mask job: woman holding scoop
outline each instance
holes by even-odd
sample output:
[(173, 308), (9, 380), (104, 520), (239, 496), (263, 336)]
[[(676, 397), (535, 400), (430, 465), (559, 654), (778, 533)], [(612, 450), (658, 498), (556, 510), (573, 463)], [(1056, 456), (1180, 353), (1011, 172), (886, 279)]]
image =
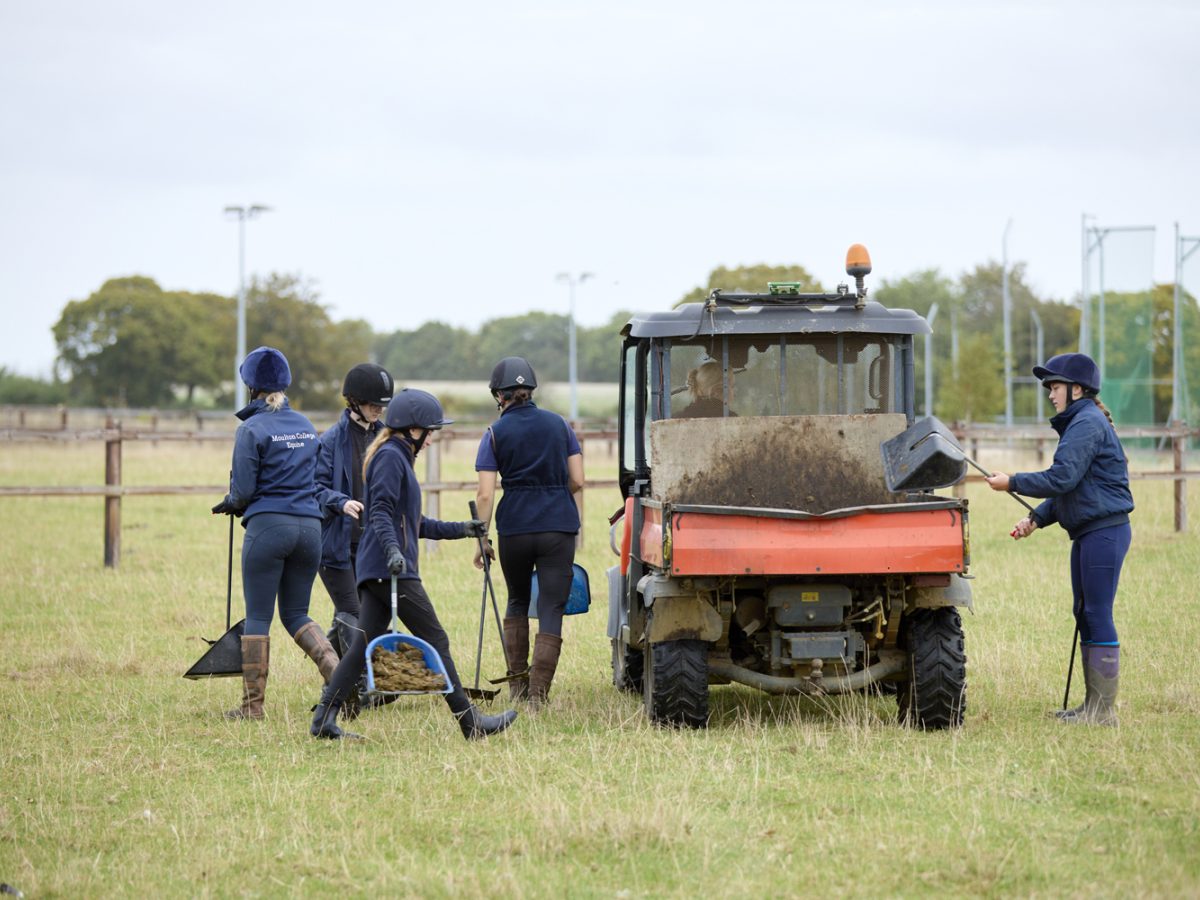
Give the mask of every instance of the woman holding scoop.
[(1018, 522), (1012, 532), (1014, 539), (1026, 538), (1036, 530), (1058, 522), (1072, 538), (1071, 571), (1075, 618), (1081, 642), (1086, 688), (1085, 702), (1076, 708), (1055, 713), (1061, 723), (1115, 725), (1117, 720), (1115, 705), (1118, 690), (1120, 646), (1112, 615), (1121, 568), (1132, 538), (1129, 516), (1134, 507), (1129, 486), (1127, 461), (1108, 410), (1099, 400), (1100, 372), (1094, 361), (1083, 353), (1068, 353), (1055, 356), (1031, 371), (1047, 388), (1057, 414), (1049, 422), (1061, 437), (1050, 469), (1040, 472), (1009, 475), (998, 471), (986, 479), (994, 491), (1007, 491), (1046, 499), (1028, 516)]

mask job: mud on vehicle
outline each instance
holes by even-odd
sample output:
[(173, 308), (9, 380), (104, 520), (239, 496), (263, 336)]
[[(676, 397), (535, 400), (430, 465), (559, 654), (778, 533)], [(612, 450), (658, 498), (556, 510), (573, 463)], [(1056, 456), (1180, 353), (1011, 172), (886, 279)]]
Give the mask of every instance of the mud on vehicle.
[[(867, 300), (863, 278), (871, 269), (865, 249), (855, 244), (847, 258), (847, 273), (857, 280), (853, 293), (844, 283), (833, 293), (799, 293), (795, 284), (771, 284), (765, 293), (712, 292), (706, 301), (633, 317), (622, 331), (619, 479), (626, 503), (613, 524), (612, 541), (620, 562), (608, 571), (613, 680), (617, 688), (642, 694), (647, 714), (655, 723), (694, 727), (707, 724), (709, 686), (738, 682), (772, 693), (830, 694), (894, 686), (902, 722), (929, 729), (961, 726), (965, 704), (966, 660), (959, 607), (971, 605), (967, 501), (933, 493), (966, 474), (962, 467), (925, 459), (901, 491), (889, 490), (881, 446), (914, 422), (914, 335), (931, 331), (920, 315)], [(689, 372), (719, 364), (719, 389), (705, 405), (689, 396)]]

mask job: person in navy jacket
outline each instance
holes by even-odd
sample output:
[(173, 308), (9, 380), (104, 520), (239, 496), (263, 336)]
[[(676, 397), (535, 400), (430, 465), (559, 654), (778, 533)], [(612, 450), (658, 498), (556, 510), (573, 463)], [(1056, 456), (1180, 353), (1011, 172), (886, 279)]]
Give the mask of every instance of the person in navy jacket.
[(343, 514), (356, 518), (358, 509), (345, 494), (316, 486), (317, 434), (308, 418), (290, 408), (284, 392), (292, 379), (287, 359), (279, 350), (263, 346), (249, 353), (238, 370), (250, 392), (251, 402), (235, 414), (242, 422), (236, 431), (229, 493), (211, 512), (239, 516), (246, 531), (242, 547), (242, 579), (246, 613), (242, 642), (243, 701), (240, 707), (225, 713), (231, 719), (263, 719), (263, 703), (269, 668), (269, 633), (277, 598), (282, 625), (316, 665), (327, 682), (339, 658), (320, 628), (308, 615), (311, 591), (320, 558), (321, 522), (323, 515)]
[(359, 628), (348, 652), (342, 659), (315, 707), (310, 733), (319, 738), (360, 737), (343, 731), (337, 724), (337, 716), (364, 671), (366, 644), (386, 631), (390, 621), (392, 578), (397, 582), (398, 614), (410, 633), (434, 646), (444, 663), (453, 689), (445, 697), (467, 740), (502, 732), (517, 716), (512, 710), (497, 716), (482, 715), (468, 700), (451, 656), (448, 637), (421, 582), (418, 565), (419, 539), (458, 539), (485, 535), (482, 521), (444, 522), (421, 515), (421, 489), (412, 464), (433, 433), (449, 423), (437, 398), (424, 391), (407, 388), (396, 393), (388, 405), (383, 428), (367, 450), (365, 460), (366, 527), (359, 545), (356, 570), (360, 604)]
[[(342, 393), (346, 407), (336, 423), (320, 435), (316, 474), (317, 484), (350, 497), (350, 501), (361, 513), (364, 493), (363, 466), (366, 449), (382, 428), (380, 418), (394, 393), (393, 379), (384, 367), (371, 363), (360, 363), (349, 370), (344, 379)], [(327, 514), (322, 524), (321, 564), (318, 573), (335, 609), (333, 627), (327, 635), (339, 655), (344, 655), (358, 626), (359, 604), (355, 568), (355, 561), (364, 526), (362, 518)]]
[[(545, 703), (558, 665), (562, 643), (562, 621), (572, 582), (575, 547), (580, 521), (574, 496), (583, 486), (582, 450), (572, 427), (562, 416), (538, 408), (530, 399), (537, 384), (532, 366), (522, 357), (506, 357), (495, 366), (488, 386), (502, 415), (484, 434), (477, 455), (477, 512), (485, 522), (490, 520), (498, 474), (502, 479), (503, 494), (495, 513), (499, 555), (509, 597), (503, 627), (509, 676), (529, 674), (509, 681), (512, 699), (526, 699), (535, 707)], [(538, 631), (534, 644), (532, 665), (528, 662), (531, 588), (535, 568), (538, 576)], [(481, 552), (476, 552), (476, 566), (483, 567)]]
[(1009, 491), (1045, 500), (1028, 516), (1017, 523), (1012, 534), (1018, 540), (1057, 522), (1072, 538), (1071, 571), (1075, 615), (1083, 659), (1086, 693), (1081, 707), (1055, 712), (1061, 723), (1115, 725), (1119, 672), (1120, 646), (1113, 618), (1113, 608), (1120, 572), (1131, 542), (1130, 512), (1135, 508), (1129, 486), (1127, 460), (1107, 408), (1099, 401), (1100, 373), (1094, 361), (1083, 353), (1068, 353), (1055, 356), (1031, 371), (1046, 387), (1057, 414), (1049, 422), (1061, 437), (1051, 466), (1046, 471), (1011, 475), (997, 472), (986, 479), (994, 491)]

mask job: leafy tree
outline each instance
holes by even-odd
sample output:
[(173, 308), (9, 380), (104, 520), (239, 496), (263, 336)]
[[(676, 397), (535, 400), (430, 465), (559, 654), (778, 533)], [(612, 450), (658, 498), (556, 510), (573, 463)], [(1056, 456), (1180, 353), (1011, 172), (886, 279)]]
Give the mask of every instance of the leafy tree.
[[(293, 380), (287, 394), (298, 407), (310, 401), (317, 405), (327, 404), (329, 397), (338, 395), (346, 371), (354, 364), (367, 358), (371, 343), (358, 325), (342, 330), (334, 325), (325, 307), (318, 302), (319, 295), (313, 285), (299, 276), (274, 273), (265, 279), (255, 278), (247, 292), (247, 351), (261, 345), (275, 346), (287, 356)], [(348, 333), (357, 344), (342, 344)]]
[[(568, 316), (541, 312), (533, 312), (520, 316), (513, 316), (490, 320), (482, 324), (478, 345), (479, 358), (485, 366), (482, 377), (486, 378), (497, 360), (509, 356), (521, 356), (527, 358), (542, 382), (567, 380), (568, 374), (568, 328), (569, 320)], [(577, 329), (577, 367), (578, 363), (579, 328)]]
[(766, 293), (769, 282), (799, 282), (801, 292), (819, 292), (823, 290), (820, 283), (801, 265), (771, 266), (763, 264), (740, 266), (732, 269), (721, 266), (711, 271), (706, 287), (695, 287), (681, 298), (674, 306), (703, 301), (715, 288), (728, 292), (745, 292)]
[(86, 403), (145, 406), (170, 405), (177, 386), (190, 392), (198, 385), (214, 386), (215, 369), (204, 364), (212, 316), (220, 314), (220, 297), (166, 293), (150, 278), (134, 276), (109, 280), (86, 300), (68, 302), (53, 330), (58, 350), (58, 365), (71, 375), (73, 394)]
[(614, 314), (606, 325), (585, 329), (580, 329), (577, 335), (578, 363), (579, 377), (581, 381), (599, 382), (616, 382), (619, 378), (620, 354), (621, 340), (620, 331), (632, 316), (630, 312), (622, 311)]
[(1004, 410), (1005, 399), (1002, 346), (998, 346), (992, 334), (967, 334), (961, 339), (958, 375), (954, 377), (951, 370), (952, 362), (947, 356), (934, 363), (938, 388), (935, 392), (935, 415), (947, 421), (975, 422), (988, 420)]
[(15, 405), (55, 405), (65, 403), (68, 396), (68, 387), (58, 380), (44, 380), (20, 375), (0, 366), (0, 403)]
[(398, 331), (375, 341), (380, 364), (386, 367), (400, 385), (410, 381), (448, 380), (485, 377), (483, 361), (479, 358), (478, 337), (470, 331), (434, 321), (425, 323), (413, 331)]

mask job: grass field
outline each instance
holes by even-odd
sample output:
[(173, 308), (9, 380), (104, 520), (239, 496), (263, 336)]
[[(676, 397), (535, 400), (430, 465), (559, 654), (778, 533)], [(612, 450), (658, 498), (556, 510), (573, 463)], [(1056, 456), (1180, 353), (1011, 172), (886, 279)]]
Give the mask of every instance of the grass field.
[[(1068, 728), (1044, 717), (1061, 700), (1071, 636), (1066, 534), (1056, 529), (1017, 543), (1006, 535), (1022, 511), (1011, 499), (976, 488), (971, 491), (976, 615), (965, 615), (970, 681), (965, 728), (924, 734), (897, 727), (894, 699), (857, 695), (826, 701), (770, 697), (739, 686), (713, 689), (711, 728), (695, 733), (648, 727), (637, 699), (610, 688), (604, 569), (611, 563), (605, 519), (620, 503), (615, 489), (589, 495), (583, 562), (592, 576), (593, 610), (569, 620), (551, 706), (488, 742), (465, 743), (440, 698), (410, 697), (354, 723), (370, 741), (346, 746), (312, 740), (306, 730), (320, 684), (315, 670), (276, 623), (264, 723), (233, 723), (220, 715), (239, 699), (239, 680), (186, 681), (179, 676), (224, 628), (227, 521), (207, 514), (216, 498), (126, 498), (121, 561), (116, 572), (102, 568), (101, 499), (3, 499), (0, 604), (0, 878), (28, 896), (525, 896), (538, 897), (781, 896), (1196, 896), (1200, 891), (1200, 615), (1200, 538), (1173, 534), (1169, 482), (1137, 482), (1134, 540), (1116, 607), (1124, 660), (1119, 729)], [(467, 542), (448, 542), (422, 561), (422, 574), (448, 628), (460, 671), (472, 677), (481, 585)], [(0, 444), (0, 484), (102, 484), (102, 447)], [(126, 484), (221, 484), (228, 471), (228, 447), (134, 444), (124, 454)], [(446, 479), (471, 478), (468, 448), (458, 448), (442, 470)], [(493, 623), (489, 623), (484, 674), (503, 669)], [(587, 454), (589, 476), (612, 477), (612, 463), (599, 448)], [(466, 518), (466, 494), (444, 499), (443, 518)], [(311, 612), (326, 624), (332, 609), (318, 582)]]

